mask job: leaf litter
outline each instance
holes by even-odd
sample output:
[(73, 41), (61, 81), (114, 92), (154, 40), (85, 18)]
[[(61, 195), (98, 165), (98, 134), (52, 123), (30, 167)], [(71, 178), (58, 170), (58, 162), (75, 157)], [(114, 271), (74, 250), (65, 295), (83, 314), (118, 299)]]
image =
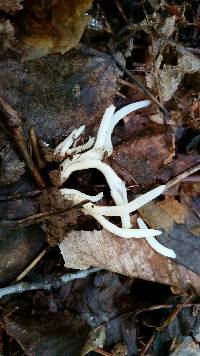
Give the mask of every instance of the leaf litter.
[[(7, 1), (0, 5), (3, 11), (0, 28), (1, 58), (1, 95), (8, 104), (21, 115), (21, 123), (28, 150), (47, 188), (33, 196), (35, 184), (24, 163), (19, 146), (4, 126), (0, 153), (1, 161), (1, 214), (2, 224), (18, 224), (17, 229), (1, 227), (1, 287), (7, 286), (31, 264), (48, 242), (51, 246), (40, 262), (23, 278), (33, 283), (48, 278), (50, 283), (69, 268), (84, 269), (95, 266), (112, 272), (101, 272), (48, 291), (26, 292), (20, 297), (7, 297), (2, 300), (2, 351), (14, 354), (16, 350), (29, 355), (49, 352), (53, 355), (79, 355), (84, 344), (96, 354), (144, 355), (148, 352), (164, 356), (164, 350), (179, 352), (179, 344), (196, 332), (199, 324), (199, 222), (199, 176), (198, 171), (166, 191), (160, 198), (141, 208), (131, 217), (132, 227), (137, 228), (137, 219), (140, 215), (149, 228), (162, 230), (162, 235), (157, 238), (160, 243), (176, 251), (176, 260), (161, 256), (150, 247), (144, 239), (125, 240), (114, 235), (104, 229), (92, 218), (83, 215), (80, 207), (69, 212), (72, 203), (60, 197), (58, 184), (48, 176), (56, 175), (59, 167), (59, 159), (51, 150), (73, 131), (82, 125), (86, 125), (84, 134), (74, 141), (74, 150), (96, 136), (105, 109), (113, 103), (119, 109), (133, 102), (148, 99), (148, 93), (137, 87), (138, 80), (160, 103), (159, 107), (154, 103), (151, 107), (129, 115), (119, 122), (112, 135), (113, 156), (103, 158), (103, 163), (108, 164), (127, 185), (129, 201), (159, 185), (165, 183), (199, 163), (199, 113), (198, 74), (200, 67), (198, 48), (198, 13), (197, 4), (170, 4), (164, 1), (131, 3), (124, 1), (112, 1), (110, 5), (102, 1), (77, 1), (72, 6), (60, 0), (47, 2), (26, 0), (22, 4), (14, 1)], [(96, 195), (103, 191), (104, 197), (100, 205), (114, 205), (105, 178), (96, 169), (73, 173), (63, 188), (76, 189), (88, 195)], [(45, 166), (38, 167), (33, 145), (29, 145), (29, 132), (33, 127), (36, 133), (36, 147), (42, 158), (46, 160)], [(89, 330), (93, 333), (99, 327), (106, 332), (102, 340), (92, 345)], [(118, 69), (114, 59), (109, 55), (107, 44), (121, 59), (125, 68)], [(155, 307), (159, 310), (146, 311), (137, 316), (139, 310)], [(133, 85), (126, 69), (130, 70), (136, 80)], [(156, 326), (167, 325), (166, 320), (171, 322), (163, 330), (157, 331)], [(158, 108), (163, 107), (171, 114), (170, 118)], [(37, 220), (40, 213), (47, 214), (44, 220)], [(97, 18), (101, 26), (90, 26)], [(111, 218), (111, 222), (119, 226), (119, 220)], [(83, 33), (79, 48), (73, 49), (79, 42)], [(24, 221), (32, 226), (25, 228)], [(190, 293), (193, 301), (187, 302)], [(56, 246), (59, 241), (61, 254)], [(173, 318), (173, 312), (177, 309), (178, 313)]]

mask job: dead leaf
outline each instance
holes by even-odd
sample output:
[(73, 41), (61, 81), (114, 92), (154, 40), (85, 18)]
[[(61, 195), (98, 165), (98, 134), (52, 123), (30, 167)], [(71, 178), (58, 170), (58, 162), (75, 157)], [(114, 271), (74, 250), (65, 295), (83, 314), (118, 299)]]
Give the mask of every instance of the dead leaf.
[(31, 127), (35, 127), (36, 131), (37, 137), (46, 141), (55, 140), (62, 141), (63, 137), (71, 133), (72, 130), (84, 124), (88, 127), (99, 123), (106, 108), (112, 103), (116, 90), (117, 84), (116, 82), (119, 72), (110, 56), (96, 51), (84, 49), (82, 50), (74, 50), (65, 55), (53, 55), (25, 63), (21, 63), (20, 57), (16, 60), (10, 57), (9, 58), (3, 57), (0, 62), (0, 94), (11, 106), (25, 117), (24, 129), (28, 131)]
[(96, 328), (90, 332), (88, 338), (81, 351), (81, 356), (87, 355), (90, 351), (95, 350), (97, 347), (102, 348), (104, 346), (106, 338), (105, 327), (104, 325), (100, 325), (100, 326)]
[(157, 178), (163, 183), (165, 183), (179, 174), (183, 173), (185, 171), (200, 162), (200, 158), (199, 154), (195, 153), (197, 154), (177, 154), (170, 163), (163, 167), (158, 174)]
[(49, 315), (41, 317), (34, 315), (29, 311), (25, 311), (22, 313), (13, 313), (5, 317), (4, 320), (7, 333), (15, 339), (19, 343), (26, 354), (30, 356), (47, 355), (51, 355), (68, 356), (79, 355), (80, 351), (89, 331), (89, 328), (85, 322), (71, 317), (70, 313), (64, 312), (52, 313)]
[(0, 8), (1, 12), (2, 10), (11, 14), (15, 13), (15, 12), (20, 10), (24, 8), (23, 7), (20, 3), (24, 0), (0, 0)]
[(47, 55), (50, 53), (61, 53), (63, 54), (79, 44), (80, 38), (89, 19), (89, 17), (85, 15), (86, 10), (91, 6), (93, 0), (70, 0), (66, 1), (62, 0), (57, 0), (49, 2), (40, 0), (36, 1), (29, 1), (25, 2), (24, 6), (28, 16), (24, 16), (24, 20), (20, 29), (21, 35), (24, 31), (27, 34), (23, 35), (22, 34), (20, 47), (25, 49), (25, 59), (32, 59), (42, 57)]
[(153, 204), (149, 204), (140, 209), (139, 212), (144, 221), (152, 227), (161, 229), (163, 234), (157, 239), (162, 243), (175, 251), (176, 255), (176, 261), (187, 268), (200, 275), (199, 255), (200, 247), (200, 221), (194, 213), (182, 202), (181, 203), (173, 197), (168, 197), (164, 200)]
[(184, 340), (177, 348), (173, 353), (170, 353), (171, 356), (187, 356), (189, 355), (194, 356), (198, 356), (200, 355), (199, 346), (193, 339), (192, 337), (188, 336), (189, 337), (185, 337)]
[[(66, 268), (85, 269), (91, 266), (96, 266), (115, 272), (132, 277), (137, 277), (142, 279), (179, 287), (179, 289), (184, 290), (191, 286), (195, 289), (197, 293), (200, 293), (200, 278), (197, 274), (178, 264), (172, 260), (166, 258), (158, 254), (142, 239), (135, 239), (127, 240), (113, 235), (105, 230), (99, 231), (74, 231), (68, 234), (66, 238), (60, 245), (61, 252), (65, 261)], [(155, 210), (151, 206), (151, 211)], [(162, 238), (160, 240), (162, 243)]]
[(121, 175), (126, 182), (128, 186), (147, 184), (151, 184), (155, 181), (159, 171), (159, 169), (171, 161), (175, 153), (174, 140), (174, 135), (170, 128), (167, 129), (165, 126), (155, 125), (151, 123), (145, 127), (144, 126), (142, 131), (137, 125), (137, 132), (132, 132), (132, 136), (129, 140), (123, 141), (114, 146), (114, 150), (112, 156), (109, 160), (110, 164), (119, 175)]
[(181, 187), (180, 196), (183, 203), (190, 207), (193, 211), (199, 218), (200, 220), (200, 193), (199, 195), (200, 189), (200, 182), (189, 182), (187, 183), (183, 183)]
[(34, 225), (28, 228), (20, 229), (11, 229), (7, 230), (6, 228), (0, 230), (0, 284), (3, 286), (12, 282), (27, 266), (31, 262), (36, 258), (40, 251), (44, 248), (45, 242), (43, 231), (41, 229), (38, 225)]

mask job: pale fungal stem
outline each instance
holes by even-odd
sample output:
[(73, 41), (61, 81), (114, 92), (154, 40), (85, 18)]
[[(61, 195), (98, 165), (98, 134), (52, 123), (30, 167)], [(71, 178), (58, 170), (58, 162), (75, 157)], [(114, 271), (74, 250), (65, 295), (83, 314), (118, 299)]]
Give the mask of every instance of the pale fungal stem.
[[(132, 112), (144, 107), (148, 106), (150, 103), (150, 101), (146, 100), (145, 101), (141, 101), (136, 103), (130, 104), (119, 110), (110, 118), (110, 125), (108, 125), (108, 128), (106, 133), (106, 137), (104, 145), (104, 150), (108, 153), (109, 157), (112, 153), (113, 151), (113, 148), (111, 138), (113, 131), (114, 127), (116, 126), (119, 121)], [(97, 137), (97, 142), (98, 140), (98, 135)], [(94, 148), (96, 145), (95, 143), (95, 145)]]
[[(65, 167), (65, 160), (61, 165), (62, 169), (60, 174), (61, 178), (61, 184), (69, 178), (69, 177), (74, 171), (87, 169), (91, 168), (95, 168), (101, 171), (103, 175), (104, 175), (109, 186), (110, 187), (111, 195), (117, 205), (117, 206), (122, 204), (126, 202), (125, 199), (127, 199), (127, 191), (125, 185), (125, 184), (116, 174), (110, 166), (105, 163), (104, 163), (99, 160), (84, 160), (86, 161), (78, 162), (74, 163), (70, 165), (69, 164), (66, 170)], [(123, 227), (125, 227), (130, 228), (131, 226), (130, 217), (126, 210), (125, 210), (119, 215), (122, 217), (123, 221)]]
[(101, 149), (105, 150), (105, 142), (106, 144), (108, 134), (110, 130), (110, 127), (116, 107), (114, 105), (110, 105), (106, 110), (103, 116), (98, 132), (95, 145), (94, 148), (97, 149)]
[(121, 237), (126, 238), (139, 238), (151, 236), (157, 236), (161, 234), (161, 231), (157, 230), (150, 229), (144, 230), (146, 229), (140, 229), (124, 228), (120, 228), (109, 221), (101, 215), (96, 213), (95, 210), (95, 208), (93, 212), (87, 210), (87, 207), (84, 207), (83, 210), (93, 216), (105, 229), (114, 234)]
[(84, 151), (89, 149), (94, 145), (95, 139), (94, 137), (90, 137), (88, 141), (84, 144), (83, 145), (79, 145), (70, 149), (70, 147), (67, 151), (68, 156), (69, 155), (81, 153)]
[[(166, 247), (161, 244), (156, 240), (154, 236), (150, 237), (149, 236), (149, 235), (145, 237), (146, 240), (153, 249), (160, 254), (164, 256), (172, 258), (176, 258), (176, 255), (174, 251), (173, 250)], [(147, 229), (148, 231), (148, 228), (144, 221), (140, 218), (138, 218), (137, 221), (138, 225), (140, 229)]]
[[(145, 235), (152, 236), (156, 236), (161, 234), (161, 232), (157, 230), (145, 229), (146, 230), (120, 228), (110, 222), (106, 219), (100, 214), (98, 213), (97, 209), (98, 207), (90, 203), (86, 203), (81, 209), (85, 214), (93, 216), (104, 228), (112, 233), (125, 238), (139, 238), (147, 236)], [(73, 189), (63, 188), (64, 189), (60, 189), (61, 194), (66, 198), (69, 200), (72, 200), (74, 204), (76, 204), (80, 203), (85, 200), (89, 200), (92, 202), (96, 202), (100, 200), (103, 196), (103, 193), (99, 193), (98, 195), (94, 196), (87, 195), (79, 191)]]
[(103, 195), (102, 191), (101, 193), (100, 193), (95, 196), (88, 195), (77, 190), (73, 189), (65, 188), (61, 188), (63, 189), (60, 189), (61, 194), (66, 198), (73, 201), (75, 203), (73, 204), (78, 204), (85, 200), (88, 200), (92, 202), (97, 202), (102, 199)]
[[(138, 209), (163, 193), (167, 186), (162, 185), (148, 192), (128, 203), (127, 192), (125, 184), (117, 175), (110, 166), (102, 161), (104, 154), (112, 155), (113, 150), (111, 138), (113, 130), (116, 125), (120, 120), (131, 112), (149, 105), (149, 100), (143, 101), (128, 105), (115, 113), (115, 106), (113, 105), (106, 109), (97, 136), (95, 144), (94, 139), (90, 139), (86, 144), (71, 148), (75, 139), (82, 133), (84, 127), (74, 131), (67, 139), (56, 148), (55, 153), (60, 153), (63, 157), (67, 154), (74, 154), (72, 159), (67, 158), (61, 163), (60, 168), (60, 186), (66, 181), (73, 172), (92, 168), (100, 170), (104, 176), (109, 186), (111, 194), (116, 206), (104, 207), (106, 206), (96, 206), (95, 203), (102, 198), (103, 194), (101, 193), (95, 196), (91, 196), (72, 189), (65, 188), (60, 190), (64, 197), (76, 203), (79, 203), (84, 200), (89, 200), (90, 202), (85, 204), (81, 209), (84, 213), (93, 216), (106, 229), (116, 235), (126, 238), (140, 238), (144, 237), (153, 248), (158, 252), (168, 257), (175, 258), (174, 251), (163, 246), (154, 238), (162, 233), (157, 230), (149, 229), (141, 219), (137, 219), (140, 229), (131, 229), (130, 213)], [(106, 219), (104, 216), (120, 216), (122, 221), (122, 228), (115, 225)], [(82, 151), (89, 149), (86, 153)]]
[(102, 206), (95, 206), (95, 208), (99, 214), (106, 216), (121, 216), (121, 215), (124, 211), (125, 210), (129, 213), (133, 212), (143, 206), (157, 197), (163, 193), (166, 187), (165, 185), (162, 185), (138, 197), (129, 203), (118, 206), (108, 206), (110, 207)]
[(54, 155), (58, 154), (64, 157), (67, 151), (72, 145), (77, 138), (81, 135), (85, 128), (85, 124), (78, 129), (73, 130), (71, 134), (62, 142), (57, 146), (54, 153), (56, 154)]

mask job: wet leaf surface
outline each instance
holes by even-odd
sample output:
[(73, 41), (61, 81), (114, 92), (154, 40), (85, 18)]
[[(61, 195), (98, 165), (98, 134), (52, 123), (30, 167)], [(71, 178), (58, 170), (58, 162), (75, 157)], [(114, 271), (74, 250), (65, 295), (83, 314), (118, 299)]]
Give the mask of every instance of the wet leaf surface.
[(6, 327), (7, 333), (18, 341), (18, 342), (27, 355), (47, 355), (49, 354), (53, 356), (59, 355), (67, 356), (78, 355), (84, 342), (89, 330), (89, 328), (84, 321), (73, 319), (69, 313), (57, 313), (44, 317), (39, 318), (38, 316), (31, 315), (23, 316), (23, 314), (15, 313), (4, 319)]
[(20, 112), (25, 119), (24, 124), (25, 131), (31, 127), (35, 127), (38, 138), (48, 141), (53, 140), (59, 140), (71, 133), (72, 130), (82, 125), (93, 126), (100, 121), (104, 112), (105, 108), (111, 104), (116, 91), (116, 81), (119, 72), (110, 56), (91, 50), (87, 50), (79, 51), (77, 50), (63, 56), (59, 55), (52, 55), (45, 58), (35, 60), (21, 63), (20, 59), (16, 60), (12, 57), (8, 58), (2, 57), (0, 63), (1, 70), (0, 79), (0, 95), (15, 109)]
[(14, 281), (15, 278), (34, 260), (45, 245), (44, 233), (38, 225), (34, 225), (27, 228), (23, 228), (15, 230), (11, 229), (7, 230), (5, 228), (0, 230), (0, 259), (1, 263), (0, 276), (0, 282), (1, 286), (3, 286)]

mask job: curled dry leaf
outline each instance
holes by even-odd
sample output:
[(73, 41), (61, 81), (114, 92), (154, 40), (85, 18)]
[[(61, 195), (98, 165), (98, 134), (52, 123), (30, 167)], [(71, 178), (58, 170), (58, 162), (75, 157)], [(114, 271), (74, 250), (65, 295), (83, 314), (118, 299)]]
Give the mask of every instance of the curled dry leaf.
[(122, 238), (117, 237), (105, 230), (99, 231), (74, 231), (68, 234), (66, 238), (60, 245), (61, 252), (65, 261), (65, 266), (69, 268), (81, 269), (85, 269), (91, 266), (96, 266), (115, 272), (132, 277), (136, 277), (147, 280), (175, 286), (182, 290), (189, 288), (191, 286), (195, 289), (197, 293), (200, 293), (200, 277), (195, 273), (171, 260), (164, 257), (156, 253), (144, 240), (136, 239), (127, 240)]

